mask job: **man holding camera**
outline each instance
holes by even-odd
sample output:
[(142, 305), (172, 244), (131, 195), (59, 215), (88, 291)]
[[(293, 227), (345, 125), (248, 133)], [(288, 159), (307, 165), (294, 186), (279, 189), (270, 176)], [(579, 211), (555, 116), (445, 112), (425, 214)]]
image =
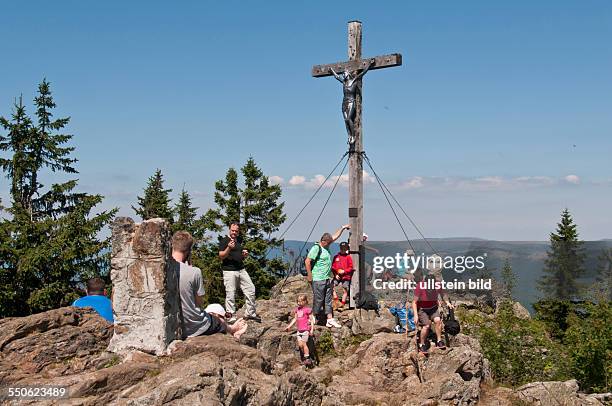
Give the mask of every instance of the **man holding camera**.
[(222, 261), (223, 278), (226, 292), (226, 298), (225, 302), (226, 312), (231, 313), (230, 323), (235, 320), (235, 293), (238, 285), (245, 296), (246, 306), (246, 310), (244, 320), (251, 320), (259, 322), (262, 320), (256, 315), (255, 287), (244, 266), (244, 260), (248, 255), (248, 251), (242, 247), (242, 239), (240, 236), (240, 226), (238, 222), (232, 222), (229, 227), (229, 235), (219, 239), (219, 257)]

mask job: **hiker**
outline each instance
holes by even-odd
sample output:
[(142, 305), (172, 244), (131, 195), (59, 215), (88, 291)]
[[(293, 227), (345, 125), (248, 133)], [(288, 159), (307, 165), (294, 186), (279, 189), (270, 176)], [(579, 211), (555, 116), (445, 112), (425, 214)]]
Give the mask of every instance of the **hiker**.
[(339, 328), (342, 326), (333, 318), (332, 297), (332, 292), (333, 288), (331, 280), (331, 268), (332, 262), (330, 253), (328, 247), (341, 236), (344, 230), (350, 229), (350, 225), (344, 225), (332, 235), (328, 233), (323, 234), (318, 244), (315, 244), (310, 250), (305, 261), (305, 265), (307, 272), (307, 280), (312, 283), (313, 295), (313, 310), (315, 314), (320, 314), (322, 308), (327, 317), (326, 326), (329, 328), (334, 327)]
[(205, 293), (202, 280), (201, 270), (185, 262), (190, 256), (194, 240), (187, 231), (177, 231), (172, 238), (172, 258), (179, 263), (179, 291), (181, 304), (183, 331), (183, 338), (220, 333), (232, 334), (237, 340), (247, 330), (247, 323), (241, 319), (232, 324), (228, 324), (225, 319), (225, 311), (218, 311), (224, 308), (219, 304), (211, 305), (214, 311), (208, 312), (201, 308)]
[(412, 305), (415, 326), (421, 325), (420, 342), (419, 351), (425, 354), (427, 353), (427, 339), (432, 322), (433, 322), (436, 336), (436, 347), (440, 349), (445, 349), (446, 347), (442, 338), (442, 320), (439, 312), (438, 297), (442, 298), (446, 303), (449, 309), (454, 309), (444, 289), (435, 289), (434, 285), (437, 280), (431, 275), (424, 279), (422, 278), (423, 273), (421, 269), (417, 269), (414, 274), (414, 279), (416, 283)]
[(297, 306), (293, 312), (294, 316), (290, 324), (286, 327), (286, 331), (290, 331), (291, 327), (296, 324), (297, 331), (296, 336), (298, 347), (302, 352), (304, 358), (303, 362), (305, 366), (310, 366), (314, 363), (310, 357), (308, 345), (309, 337), (314, 334), (314, 329), (315, 319), (311, 308), (307, 307), (308, 301), (306, 294), (300, 294), (297, 299)]
[(242, 239), (240, 235), (240, 226), (238, 222), (232, 222), (229, 227), (229, 235), (219, 238), (219, 257), (222, 261), (223, 280), (225, 285), (226, 295), (225, 306), (226, 312), (231, 314), (229, 322), (236, 321), (235, 294), (238, 285), (245, 296), (246, 310), (244, 320), (252, 320), (257, 322), (261, 322), (261, 318), (256, 314), (255, 287), (251, 279), (244, 266), (244, 260), (248, 255), (248, 251), (242, 247)]
[(105, 283), (103, 279), (97, 277), (88, 280), (86, 283), (86, 296), (80, 298), (74, 301), (72, 305), (79, 308), (90, 307), (94, 309), (98, 314), (110, 323), (114, 322), (112, 307), (112, 303), (110, 299), (106, 297), (105, 287)]
[(342, 242), (340, 245), (340, 252), (334, 256), (332, 263), (332, 271), (334, 275), (333, 284), (333, 301), (335, 306), (338, 301), (338, 296), (336, 290), (337, 286), (341, 286), (343, 290), (342, 300), (339, 307), (343, 308), (346, 303), (353, 273), (354, 271), (353, 262), (349, 252), (349, 246), (348, 242)]

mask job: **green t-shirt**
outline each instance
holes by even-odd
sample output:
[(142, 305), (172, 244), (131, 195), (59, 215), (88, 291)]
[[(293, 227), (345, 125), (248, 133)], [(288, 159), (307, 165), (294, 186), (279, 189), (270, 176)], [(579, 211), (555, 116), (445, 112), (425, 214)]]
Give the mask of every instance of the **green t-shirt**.
[(314, 260), (317, 256), (320, 249), (321, 251), (319, 258), (312, 269), (312, 281), (320, 281), (325, 280), (331, 278), (331, 266), (332, 262), (330, 253), (327, 248), (320, 247), (320, 245), (316, 244), (310, 249), (307, 258)]

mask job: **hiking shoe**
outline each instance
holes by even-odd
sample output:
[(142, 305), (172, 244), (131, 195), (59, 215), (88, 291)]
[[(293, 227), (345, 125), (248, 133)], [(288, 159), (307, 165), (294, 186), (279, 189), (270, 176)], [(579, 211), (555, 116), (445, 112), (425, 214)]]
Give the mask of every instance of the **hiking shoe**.
[(311, 367), (313, 364), (312, 360), (308, 357), (304, 359), (303, 364), (303, 365), (307, 367)]
[(260, 317), (256, 315), (254, 316), (248, 316), (244, 317), (244, 320), (249, 321), (254, 321), (258, 323), (261, 323), (261, 317)]
[(441, 341), (437, 341), (436, 346), (439, 349), (446, 349), (446, 346), (443, 341), (439, 340)]
[(332, 327), (341, 328), (341, 325), (333, 318), (329, 318), (331, 319), (327, 319), (326, 326), (326, 327), (330, 328)]
[(425, 344), (421, 344), (419, 347), (419, 351), (424, 354), (427, 354), (428, 353), (427, 346)]

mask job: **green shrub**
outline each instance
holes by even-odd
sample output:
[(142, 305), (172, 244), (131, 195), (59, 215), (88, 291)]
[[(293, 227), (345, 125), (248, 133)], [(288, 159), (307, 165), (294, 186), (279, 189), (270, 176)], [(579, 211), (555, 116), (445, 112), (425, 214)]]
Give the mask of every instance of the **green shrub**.
[(588, 313), (588, 317), (582, 318), (573, 313), (568, 316), (568, 327), (565, 333), (564, 340), (571, 362), (571, 373), (578, 381), (582, 390), (590, 392), (608, 392), (612, 390), (612, 307), (608, 301), (602, 301), (597, 304), (586, 304), (582, 306)]
[(328, 331), (326, 331), (321, 334), (316, 343), (317, 353), (322, 356), (328, 355), (331, 356), (336, 356), (337, 354), (334, 344), (333, 335)]
[(352, 346), (358, 346), (363, 342), (373, 337), (369, 334), (359, 334), (357, 335), (351, 335), (347, 337), (342, 340), (341, 345), (344, 349), (345, 348)]
[(517, 386), (534, 381), (557, 380), (567, 378), (567, 360), (564, 354), (562, 346), (549, 338), (544, 323), (537, 320), (522, 320), (514, 315), (511, 303), (501, 304), (498, 314), (494, 318), (489, 318), (476, 313), (460, 313), (462, 325), (468, 325), (464, 332), (479, 338), (483, 351), (483, 355), (490, 361), (493, 377), (500, 383), (513, 386)]

